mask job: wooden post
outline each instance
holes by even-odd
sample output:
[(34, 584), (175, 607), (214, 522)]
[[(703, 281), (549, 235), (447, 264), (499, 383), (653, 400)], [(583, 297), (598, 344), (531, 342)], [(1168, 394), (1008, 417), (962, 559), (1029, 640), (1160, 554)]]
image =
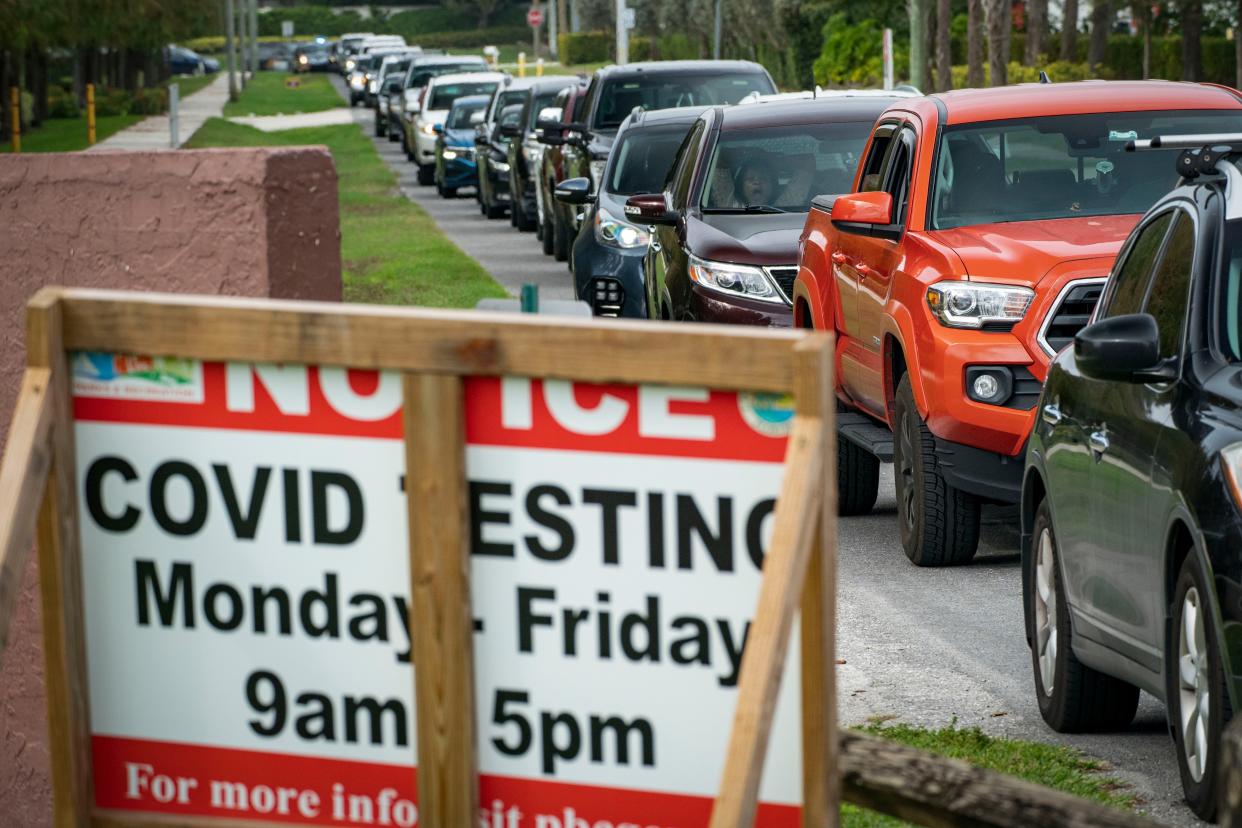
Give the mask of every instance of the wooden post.
[(465, 477), (464, 392), (460, 376), (406, 375), (404, 382), (404, 428), (406, 451), (406, 484), (411, 581), (411, 623), (416, 692), (419, 810), (420, 824), (431, 826), (468, 826), (478, 823), (478, 799), (473, 660), (473, 617), (471, 606)]
[(837, 716), (835, 670), (836, 546), (836, 443), (832, 337), (823, 334), (809, 336), (795, 346), (796, 364), (795, 373), (797, 414), (817, 418), (823, 423), (823, 462), (820, 466), (819, 530), (810, 554), (801, 600), (801, 701), (803, 798), (802, 825), (806, 828), (826, 828), (837, 825), (839, 819), (840, 775), (837, 759)]
[(53, 822), (59, 826), (87, 826), (94, 799), (82, 591), (80, 542), (78, 530), (69, 365), (63, 342), (62, 307), (59, 290), (44, 288), (27, 305), (27, 366), (50, 372), (48, 391), (53, 424), (50, 436), (51, 464), (39, 513), (37, 531), (43, 631), (53, 797)]
[(20, 90), (18, 86), (12, 86), (10, 90), (11, 106), (11, 149), (13, 153), (21, 153), (21, 101)]
[(95, 87), (92, 82), (86, 86), (88, 146), (96, 144), (96, 122), (95, 99)]

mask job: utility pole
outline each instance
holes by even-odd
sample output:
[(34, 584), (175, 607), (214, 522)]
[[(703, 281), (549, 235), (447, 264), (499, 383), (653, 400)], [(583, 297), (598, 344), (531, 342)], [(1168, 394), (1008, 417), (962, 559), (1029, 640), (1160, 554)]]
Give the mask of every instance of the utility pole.
[(721, 60), (722, 46), (722, 10), (723, 0), (715, 0), (714, 37), (713, 57), (717, 60)]
[(628, 64), (628, 55), (629, 41), (627, 24), (628, 16), (628, 10), (626, 6), (626, 0), (616, 0), (616, 62), (620, 65)]
[(258, 36), (257, 32), (258, 24), (257, 0), (249, 0), (249, 10), (251, 41), (251, 61), (252, 71), (257, 73), (259, 69), (259, 59)]
[(561, 3), (556, 0), (549, 0), (549, 4), (547, 16), (548, 28), (548, 46), (551, 57), (557, 57), (559, 49), (558, 38), (558, 14)]
[(239, 87), (244, 90), (247, 84), (247, 79), (249, 70), (248, 37), (247, 31), (248, 27), (248, 15), (246, 9), (246, 0), (240, 0), (240, 6), (238, 10), (238, 19)]
[(234, 49), (236, 33), (235, 28), (234, 0), (225, 0), (226, 8), (226, 21), (225, 46), (227, 61), (229, 100), (233, 102), (238, 101), (238, 91), (236, 75), (236, 58)]

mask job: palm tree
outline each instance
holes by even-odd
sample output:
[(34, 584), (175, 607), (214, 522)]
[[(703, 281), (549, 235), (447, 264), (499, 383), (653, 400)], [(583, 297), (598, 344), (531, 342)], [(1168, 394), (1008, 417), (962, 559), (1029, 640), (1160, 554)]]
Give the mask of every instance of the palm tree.
[(1029, 66), (1036, 66), (1042, 61), (1044, 48), (1044, 40), (1046, 24), (1047, 0), (1028, 0), (1027, 6), (1026, 29), (1026, 37), (1024, 63)]
[(985, 83), (983, 67), (983, 41), (984, 37), (983, 14), (983, 0), (968, 0), (968, 18), (967, 35), (968, 47), (967, 62), (968, 66), (967, 77), (967, 86), (974, 88), (982, 87)]
[(936, 42), (936, 64), (937, 88), (942, 91), (953, 89), (951, 69), (952, 65), (951, 42), (951, 23), (952, 17), (950, 0), (937, 0)]
[(1073, 62), (1077, 62), (1078, 7), (1078, 0), (1064, 0), (1062, 33), (1060, 53), (1060, 60)]
[(990, 86), (1002, 86), (1007, 84), (1007, 70), (1011, 46), (1012, 14), (1008, 0), (987, 0), (985, 7), (987, 15)]

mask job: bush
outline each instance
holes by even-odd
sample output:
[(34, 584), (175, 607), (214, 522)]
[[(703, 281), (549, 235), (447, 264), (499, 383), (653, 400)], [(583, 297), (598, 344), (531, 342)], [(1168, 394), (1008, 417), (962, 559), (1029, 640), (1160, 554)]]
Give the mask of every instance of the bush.
[[(1094, 73), (1086, 63), (1074, 63), (1063, 61), (1056, 61), (1040, 67), (1025, 66), (1016, 61), (1011, 61), (1008, 66), (1008, 80), (1009, 84), (1038, 82), (1041, 69), (1046, 72), (1053, 83), (1076, 81), (1096, 78), (1113, 79), (1113, 72), (1107, 67), (1099, 67)], [(962, 88), (966, 87), (967, 67), (963, 65), (954, 65), (952, 69), (953, 88)], [(985, 61), (983, 72), (985, 85), (990, 83), (990, 69)]]
[[(1202, 80), (1232, 86), (1236, 83), (1234, 41), (1221, 37), (1202, 37), (1201, 42), (1202, 64)], [(1106, 49), (1104, 63), (1118, 78), (1135, 79), (1142, 77), (1142, 37), (1121, 35), (1110, 37)], [(1172, 80), (1180, 80), (1182, 75), (1181, 37), (1158, 37), (1152, 39), (1151, 60), (1151, 77)], [(1085, 44), (1079, 43), (1080, 58), (1085, 60), (1086, 52)]]
[(381, 34), (384, 21), (364, 20), (355, 12), (347, 11), (337, 15), (327, 7), (303, 6), (290, 8), (278, 8), (258, 16), (259, 35), (277, 36), (281, 34), (282, 21), (293, 21), (296, 38), (303, 39), (316, 35), (333, 36), (355, 31), (374, 31)]
[[(836, 14), (824, 25), (822, 52), (813, 67), (814, 82), (823, 86), (880, 86), (883, 81), (882, 26), (874, 20), (867, 20), (855, 25), (848, 25), (844, 14)], [(908, 42), (894, 41), (894, 64), (896, 73), (901, 76), (908, 72)]]
[(168, 111), (169, 99), (167, 88), (162, 86), (153, 88), (140, 88), (131, 94), (127, 114), (142, 115), (151, 115), (160, 114)]
[(97, 117), (126, 115), (130, 104), (129, 95), (122, 89), (96, 87), (95, 98), (95, 112)]
[(579, 33), (561, 33), (558, 38), (559, 56), (562, 63), (572, 65), (588, 63), (601, 63), (612, 59), (612, 51), (615, 37), (610, 32), (581, 32)]
[(72, 92), (66, 92), (62, 89), (55, 88), (49, 91), (48, 100), (48, 115), (49, 119), (68, 118), (77, 118), (81, 115), (76, 97)]
[[(410, 42), (415, 42), (429, 34), (463, 32), (467, 30), (478, 30), (478, 17), (462, 8), (435, 6), (399, 12), (382, 21), (364, 21), (377, 33), (392, 33), (404, 35)], [(489, 28), (525, 26), (526, 7), (520, 4), (511, 4), (491, 16)]]
[(783, 3), (782, 25), (790, 39), (790, 59), (793, 64), (794, 86), (806, 88), (815, 84), (814, 66), (823, 51), (826, 25), (832, 13), (832, 4), (827, 2)]
[(656, 43), (657, 52), (659, 59), (668, 60), (690, 60), (699, 59), (700, 55), (698, 47), (686, 33), (679, 32), (660, 35)]
[(501, 45), (531, 43), (531, 31), (529, 27), (524, 26), (502, 26), (462, 31), (435, 33), (408, 38), (409, 42), (427, 48), (445, 49), (452, 48), (473, 48), (488, 45)]

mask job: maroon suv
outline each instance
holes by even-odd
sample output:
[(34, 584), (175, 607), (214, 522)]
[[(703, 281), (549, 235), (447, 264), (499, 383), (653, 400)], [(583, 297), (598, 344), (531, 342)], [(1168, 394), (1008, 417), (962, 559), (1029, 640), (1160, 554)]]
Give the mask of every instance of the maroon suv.
[(653, 318), (774, 326), (792, 325), (791, 290), (798, 271), (798, 240), (813, 198), (821, 194), (839, 194), (850, 190), (858, 159), (877, 116), (896, 98), (872, 94), (764, 101), (710, 109), (698, 119), (679, 151), (663, 193), (634, 196), (625, 205), (631, 220), (656, 226), (647, 255), (647, 306)]

